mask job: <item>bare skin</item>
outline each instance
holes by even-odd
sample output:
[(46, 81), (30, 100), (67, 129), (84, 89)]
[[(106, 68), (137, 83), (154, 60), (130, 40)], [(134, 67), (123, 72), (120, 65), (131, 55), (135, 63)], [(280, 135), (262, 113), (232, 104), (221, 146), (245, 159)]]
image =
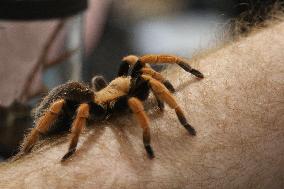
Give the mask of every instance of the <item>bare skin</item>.
[(198, 134), (194, 137), (190, 136), (177, 120), (174, 111), (167, 106), (164, 113), (160, 113), (151, 105), (147, 112), (150, 117), (150, 122), (152, 145), (156, 156), (153, 160), (148, 159), (142, 144), (142, 130), (131, 114), (115, 118), (103, 123), (98, 123), (85, 131), (80, 138), (78, 149), (74, 157), (61, 164), (60, 159), (68, 147), (68, 140), (65, 136), (58, 139), (47, 141), (42, 145), (34, 150), (31, 154), (13, 162), (9, 162), (0, 166), (0, 188), (135, 188), (271, 188), (284, 188), (284, 106), (283, 102), (284, 92), (284, 22), (254, 33), (247, 37), (203, 56), (196, 57), (191, 64), (205, 74), (205, 78), (199, 81), (192, 77), (176, 66), (172, 67), (163, 73), (164, 77), (170, 80), (177, 90), (175, 95), (191, 125), (195, 127)]

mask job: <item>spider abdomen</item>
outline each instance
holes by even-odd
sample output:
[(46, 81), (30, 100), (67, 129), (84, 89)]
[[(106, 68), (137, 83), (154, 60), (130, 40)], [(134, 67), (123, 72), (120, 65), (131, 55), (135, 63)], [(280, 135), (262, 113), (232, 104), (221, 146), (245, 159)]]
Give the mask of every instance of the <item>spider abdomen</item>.
[(42, 100), (39, 106), (35, 109), (34, 110), (34, 116), (36, 120), (39, 117), (49, 108), (51, 104), (57, 100), (62, 99), (69, 103), (69, 106), (75, 106), (79, 104), (87, 102), (87, 103), (93, 101), (94, 96), (94, 92), (87, 85), (77, 82), (70, 82), (60, 85), (49, 92), (47, 96)]

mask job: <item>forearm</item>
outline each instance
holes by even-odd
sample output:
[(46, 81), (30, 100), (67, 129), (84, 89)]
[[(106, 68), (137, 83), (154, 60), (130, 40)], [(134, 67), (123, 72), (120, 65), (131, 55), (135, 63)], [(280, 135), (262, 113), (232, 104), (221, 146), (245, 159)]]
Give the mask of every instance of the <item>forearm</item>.
[(0, 188), (17, 188), (35, 186), (43, 188), (166, 188), (247, 188), (280, 188), (284, 186), (284, 117), (283, 92), (284, 56), (283, 52), (284, 42), (284, 23), (264, 30), (200, 58), (196, 58), (192, 64), (204, 73), (205, 79), (198, 81), (177, 67), (173, 67), (165, 72), (164, 76), (171, 81), (177, 89), (176, 98), (178, 102), (184, 110), (189, 121), (197, 130), (197, 136), (191, 137), (179, 123), (173, 111), (167, 108), (163, 114), (151, 108), (147, 111), (151, 121), (151, 128), (152, 144), (156, 157), (152, 160), (148, 159), (144, 150), (142, 142), (142, 132), (135, 120), (126, 116), (114, 118), (108, 122), (97, 124), (82, 135), (76, 154), (71, 159), (64, 163), (60, 163), (60, 159), (68, 147), (68, 139), (65, 137), (36, 149), (32, 154), (0, 167)]

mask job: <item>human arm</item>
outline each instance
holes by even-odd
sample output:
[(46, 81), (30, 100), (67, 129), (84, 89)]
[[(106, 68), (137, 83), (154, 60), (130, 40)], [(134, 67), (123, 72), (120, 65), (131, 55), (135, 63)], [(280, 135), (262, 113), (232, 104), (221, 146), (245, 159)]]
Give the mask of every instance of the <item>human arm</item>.
[(197, 131), (197, 136), (191, 137), (179, 123), (173, 111), (167, 107), (162, 115), (151, 108), (147, 111), (151, 121), (152, 144), (156, 157), (152, 160), (148, 159), (144, 150), (142, 142), (142, 132), (137, 123), (130, 115), (115, 118), (109, 121), (97, 124), (82, 135), (76, 154), (71, 159), (64, 163), (60, 163), (60, 159), (68, 147), (68, 139), (64, 137), (48, 141), (29, 155), (14, 162), (9, 162), (0, 166), (0, 188), (146, 188), (282, 188), (284, 184), (284, 117), (283, 95), (284, 56), (283, 52), (284, 42), (284, 22), (255, 33), (246, 38), (240, 40), (192, 60), (192, 65), (204, 73), (205, 79), (198, 81), (177, 67), (172, 67), (164, 72), (164, 76), (171, 81), (178, 91), (175, 95), (178, 102), (184, 110), (189, 121)]

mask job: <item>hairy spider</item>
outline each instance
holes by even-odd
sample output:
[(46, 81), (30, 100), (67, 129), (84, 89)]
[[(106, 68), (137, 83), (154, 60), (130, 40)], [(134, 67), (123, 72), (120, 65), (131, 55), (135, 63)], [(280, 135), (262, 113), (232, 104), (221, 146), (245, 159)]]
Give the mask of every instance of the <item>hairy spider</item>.
[(108, 84), (102, 76), (96, 76), (92, 79), (90, 87), (84, 84), (77, 82), (69, 82), (53, 89), (49, 93), (34, 110), (34, 120), (35, 126), (27, 136), (22, 146), (22, 151), (26, 153), (30, 152), (40, 135), (46, 134), (56, 127), (71, 127), (71, 141), (67, 153), (62, 157), (62, 161), (68, 158), (75, 152), (80, 134), (88, 121), (92, 121), (103, 120), (114, 113), (129, 109), (133, 112), (140, 125), (143, 130), (143, 140), (144, 146), (149, 158), (153, 158), (154, 154), (150, 142), (150, 137), (149, 120), (143, 108), (142, 102), (147, 99), (151, 90), (155, 96), (159, 108), (163, 110), (165, 101), (175, 112), (180, 122), (191, 135), (196, 135), (196, 131), (187, 121), (182, 110), (170, 92), (174, 92), (174, 86), (160, 74), (152, 69), (149, 64), (166, 63), (178, 64), (183, 69), (199, 78), (203, 78), (203, 74), (197, 70), (190, 67), (191, 66), (182, 59), (176, 56), (164, 55), (147, 55), (140, 57), (130, 55), (123, 58), (119, 69), (118, 76)]

